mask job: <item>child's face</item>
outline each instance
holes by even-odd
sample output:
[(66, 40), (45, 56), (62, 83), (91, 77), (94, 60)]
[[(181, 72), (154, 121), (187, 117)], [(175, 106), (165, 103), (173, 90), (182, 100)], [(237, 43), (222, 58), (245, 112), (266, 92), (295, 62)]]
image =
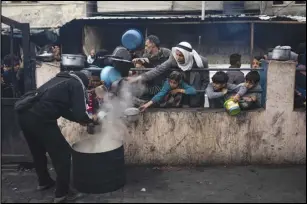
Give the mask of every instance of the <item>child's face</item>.
[(172, 89), (176, 89), (178, 87), (179, 83), (177, 81), (173, 80), (169, 80), (169, 84), (171, 88)]
[(98, 86), (102, 85), (102, 81), (100, 81), (100, 77), (98, 76), (91, 76), (90, 81), (90, 86), (94, 88), (96, 88)]
[(144, 68), (143, 64), (140, 62), (138, 62), (135, 64), (135, 68)]
[(226, 84), (214, 83), (213, 81), (213, 87), (215, 91), (217, 91), (221, 90), (226, 87)]
[(256, 84), (254, 82), (250, 81), (246, 81), (245, 84), (246, 88), (249, 89), (253, 88)]
[(252, 66), (253, 69), (258, 69), (260, 67), (260, 63), (257, 59), (253, 59)]
[(91, 50), (90, 54), (92, 58), (93, 57), (95, 56), (95, 50)]

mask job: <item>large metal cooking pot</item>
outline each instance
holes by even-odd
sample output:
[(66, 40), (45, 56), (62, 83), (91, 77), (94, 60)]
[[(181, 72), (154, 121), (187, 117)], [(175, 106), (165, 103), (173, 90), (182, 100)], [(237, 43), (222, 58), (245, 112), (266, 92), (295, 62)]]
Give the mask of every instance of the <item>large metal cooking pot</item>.
[(126, 181), (125, 163), (124, 156), (124, 147), (122, 146), (113, 150), (105, 152), (89, 153), (85, 153), (77, 151), (75, 147), (91, 141), (85, 140), (77, 143), (73, 145), (72, 159), (73, 179), (74, 186), (78, 191), (83, 193), (98, 194), (110, 192), (115, 191), (121, 188), (125, 185)]
[(274, 48), (272, 52), (272, 59), (275, 60), (285, 61), (290, 60), (291, 54), (291, 49), (278, 48)]
[(83, 68), (85, 67), (86, 57), (82, 55), (70, 54), (62, 54), (61, 57), (62, 61), (62, 65), (66, 67), (74, 67)]

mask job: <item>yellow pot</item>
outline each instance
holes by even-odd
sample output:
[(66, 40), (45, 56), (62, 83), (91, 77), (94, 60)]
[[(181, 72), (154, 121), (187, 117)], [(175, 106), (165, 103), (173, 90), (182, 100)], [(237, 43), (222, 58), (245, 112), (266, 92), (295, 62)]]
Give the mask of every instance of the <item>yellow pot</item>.
[(241, 109), (240, 108), (239, 103), (235, 102), (231, 99), (227, 99), (229, 100), (225, 101), (224, 106), (228, 113), (232, 116), (234, 116), (240, 113)]

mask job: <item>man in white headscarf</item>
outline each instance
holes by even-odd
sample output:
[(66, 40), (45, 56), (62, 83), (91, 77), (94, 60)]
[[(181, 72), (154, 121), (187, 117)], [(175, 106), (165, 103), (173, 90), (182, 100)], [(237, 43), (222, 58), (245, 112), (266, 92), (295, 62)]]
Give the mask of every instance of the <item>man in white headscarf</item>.
[[(205, 90), (209, 82), (209, 71), (200, 71), (202, 72), (195, 71), (187, 72), (194, 68), (208, 68), (208, 60), (204, 57), (199, 55), (192, 47), (188, 42), (181, 42), (176, 46), (172, 48), (172, 53), (167, 61), (166, 61), (160, 65), (153, 69), (136, 77), (127, 79), (132, 82), (141, 81), (148, 81), (153, 79), (160, 75), (169, 71), (173, 68), (178, 68), (183, 71), (185, 77), (185, 81), (191, 85), (197, 90), (201, 90), (199, 89)], [(198, 95), (191, 97), (188, 104), (192, 107), (203, 106), (203, 94), (198, 94)]]

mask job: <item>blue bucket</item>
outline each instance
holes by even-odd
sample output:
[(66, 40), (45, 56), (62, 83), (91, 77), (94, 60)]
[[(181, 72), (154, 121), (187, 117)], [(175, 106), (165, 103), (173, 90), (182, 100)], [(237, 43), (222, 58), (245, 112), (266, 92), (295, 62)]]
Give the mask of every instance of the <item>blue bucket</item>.
[(122, 35), (122, 37), (121, 41), (123, 46), (129, 50), (134, 50), (141, 46), (144, 40), (141, 32), (135, 29), (131, 29), (127, 31)]
[(107, 89), (111, 89), (110, 88), (113, 82), (118, 80), (122, 78), (121, 74), (113, 67), (111, 66), (107, 66), (105, 67), (101, 70), (100, 77), (101, 81), (104, 81), (104, 83), (107, 88)]

